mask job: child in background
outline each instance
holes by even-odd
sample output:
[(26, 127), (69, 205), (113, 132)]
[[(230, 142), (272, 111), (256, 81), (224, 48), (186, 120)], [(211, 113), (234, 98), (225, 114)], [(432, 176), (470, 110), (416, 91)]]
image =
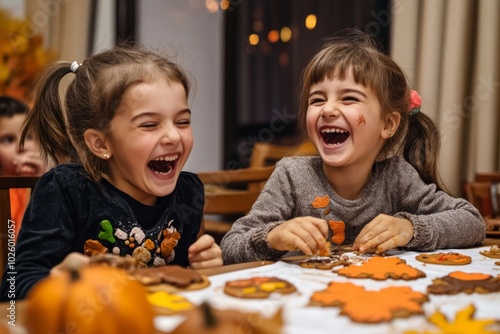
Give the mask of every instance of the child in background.
[[(257, 260), (276, 260), (286, 256), (303, 254), (312, 255), (325, 250), (329, 229), (327, 220), (341, 221), (345, 223), (345, 244), (352, 244), (355, 251), (380, 253), (398, 247), (410, 250), (429, 251), (437, 249), (466, 247), (480, 244), (485, 239), (485, 224), (479, 212), (464, 199), (454, 198), (444, 191), (437, 174), (437, 162), (439, 150), (439, 133), (432, 121), (420, 111), (420, 99), (415, 91), (411, 91), (406, 77), (400, 67), (386, 55), (379, 51), (370, 37), (359, 31), (350, 31), (347, 36), (333, 39), (313, 58), (304, 70), (299, 115), (299, 125), (320, 156), (284, 158), (280, 161), (249, 214), (237, 220), (220, 243), (225, 264)], [(329, 204), (324, 208), (314, 208), (312, 204), (316, 197), (328, 197)]]
[[(172, 264), (200, 268), (222, 265), (221, 252), (211, 236), (205, 235), (198, 238), (204, 203), (203, 185), (196, 175), (182, 170), (193, 146), (190, 110), (187, 101), (190, 89), (190, 84), (183, 70), (166, 58), (154, 52), (137, 48), (116, 48), (91, 56), (81, 64), (61, 61), (49, 66), (37, 85), (34, 106), (28, 116), (22, 139), (26, 140), (28, 133), (32, 133), (39, 142), (43, 153), (58, 164), (40, 179), (28, 205), (16, 248), (16, 299), (23, 298), (32, 286), (42, 278), (77, 262), (83, 265), (89, 262), (89, 255), (111, 253), (122, 256), (129, 255), (150, 266)], [(71, 72), (74, 78), (68, 88), (62, 106), (58, 91), (61, 80)], [(8, 286), (4, 275), (1, 293), (5, 299)]]
[[(21, 135), (22, 125), (25, 120), (28, 109), (27, 105), (16, 99), (3, 95), (0, 99), (0, 175), (5, 176), (40, 176), (46, 172), (48, 167), (41, 156), (38, 147), (31, 136), (27, 136), (23, 148), (19, 147)], [(29, 189), (10, 189), (11, 205), (11, 213), (12, 219), (15, 223), (15, 235), (17, 236), (25, 209), (29, 199)]]

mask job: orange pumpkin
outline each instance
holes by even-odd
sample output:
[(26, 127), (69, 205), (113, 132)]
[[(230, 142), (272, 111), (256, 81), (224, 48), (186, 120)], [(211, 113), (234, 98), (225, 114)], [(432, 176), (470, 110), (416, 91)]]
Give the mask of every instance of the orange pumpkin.
[(92, 333), (105, 333), (109, 334), (120, 333), (154, 333), (154, 326), (153, 322), (154, 314), (151, 306), (147, 300), (145, 288), (138, 282), (131, 279), (122, 270), (107, 266), (95, 266), (83, 267), (79, 269), (65, 271), (60, 274), (48, 277), (42, 280), (33, 287), (28, 296), (27, 313), (27, 329), (29, 333), (79, 333), (83, 334)]

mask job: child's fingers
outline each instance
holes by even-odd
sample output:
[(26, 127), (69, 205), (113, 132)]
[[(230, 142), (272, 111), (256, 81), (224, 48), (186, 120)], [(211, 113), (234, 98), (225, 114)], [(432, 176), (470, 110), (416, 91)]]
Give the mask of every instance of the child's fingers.
[(193, 243), (188, 249), (188, 253), (193, 254), (195, 254), (207, 249), (211, 248), (215, 243), (215, 241), (213, 237), (207, 234), (204, 234)]

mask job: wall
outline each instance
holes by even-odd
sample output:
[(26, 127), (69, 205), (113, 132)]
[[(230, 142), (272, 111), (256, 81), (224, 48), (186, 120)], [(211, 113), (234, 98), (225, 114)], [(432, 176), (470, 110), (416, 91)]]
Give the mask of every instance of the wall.
[(204, 4), (205, 0), (149, 0), (138, 2), (138, 19), (139, 25), (138, 40), (148, 46), (158, 47), (163, 50), (176, 55), (175, 59), (194, 79), (194, 87), (189, 102), (192, 113), (192, 123), (194, 138), (194, 146), (190, 157), (184, 169), (195, 172), (220, 169), (222, 165), (223, 93), (222, 73), (223, 55), (223, 19), (221, 13), (209, 13)]

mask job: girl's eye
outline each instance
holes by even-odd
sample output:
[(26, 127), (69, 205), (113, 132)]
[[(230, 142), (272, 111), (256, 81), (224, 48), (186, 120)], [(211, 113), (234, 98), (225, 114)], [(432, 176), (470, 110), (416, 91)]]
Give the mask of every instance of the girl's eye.
[(359, 102), (359, 99), (357, 97), (351, 96), (347, 96), (345, 97), (341, 100), (346, 101), (352, 101)]
[(191, 120), (189, 119), (181, 119), (183, 120), (179, 120), (175, 123), (178, 125), (181, 126), (187, 126), (191, 124)]
[(140, 125), (140, 127), (147, 128), (152, 128), (156, 126), (156, 123), (150, 122), (146, 123), (144, 123)]
[(308, 103), (310, 104), (308, 105), (311, 105), (320, 104), (324, 102), (324, 100), (320, 98), (312, 98), (314, 99), (310, 99)]
[(14, 136), (7, 135), (7, 136), (0, 137), (0, 144), (6, 145), (4, 144), (10, 144), (15, 143), (16, 139)]

